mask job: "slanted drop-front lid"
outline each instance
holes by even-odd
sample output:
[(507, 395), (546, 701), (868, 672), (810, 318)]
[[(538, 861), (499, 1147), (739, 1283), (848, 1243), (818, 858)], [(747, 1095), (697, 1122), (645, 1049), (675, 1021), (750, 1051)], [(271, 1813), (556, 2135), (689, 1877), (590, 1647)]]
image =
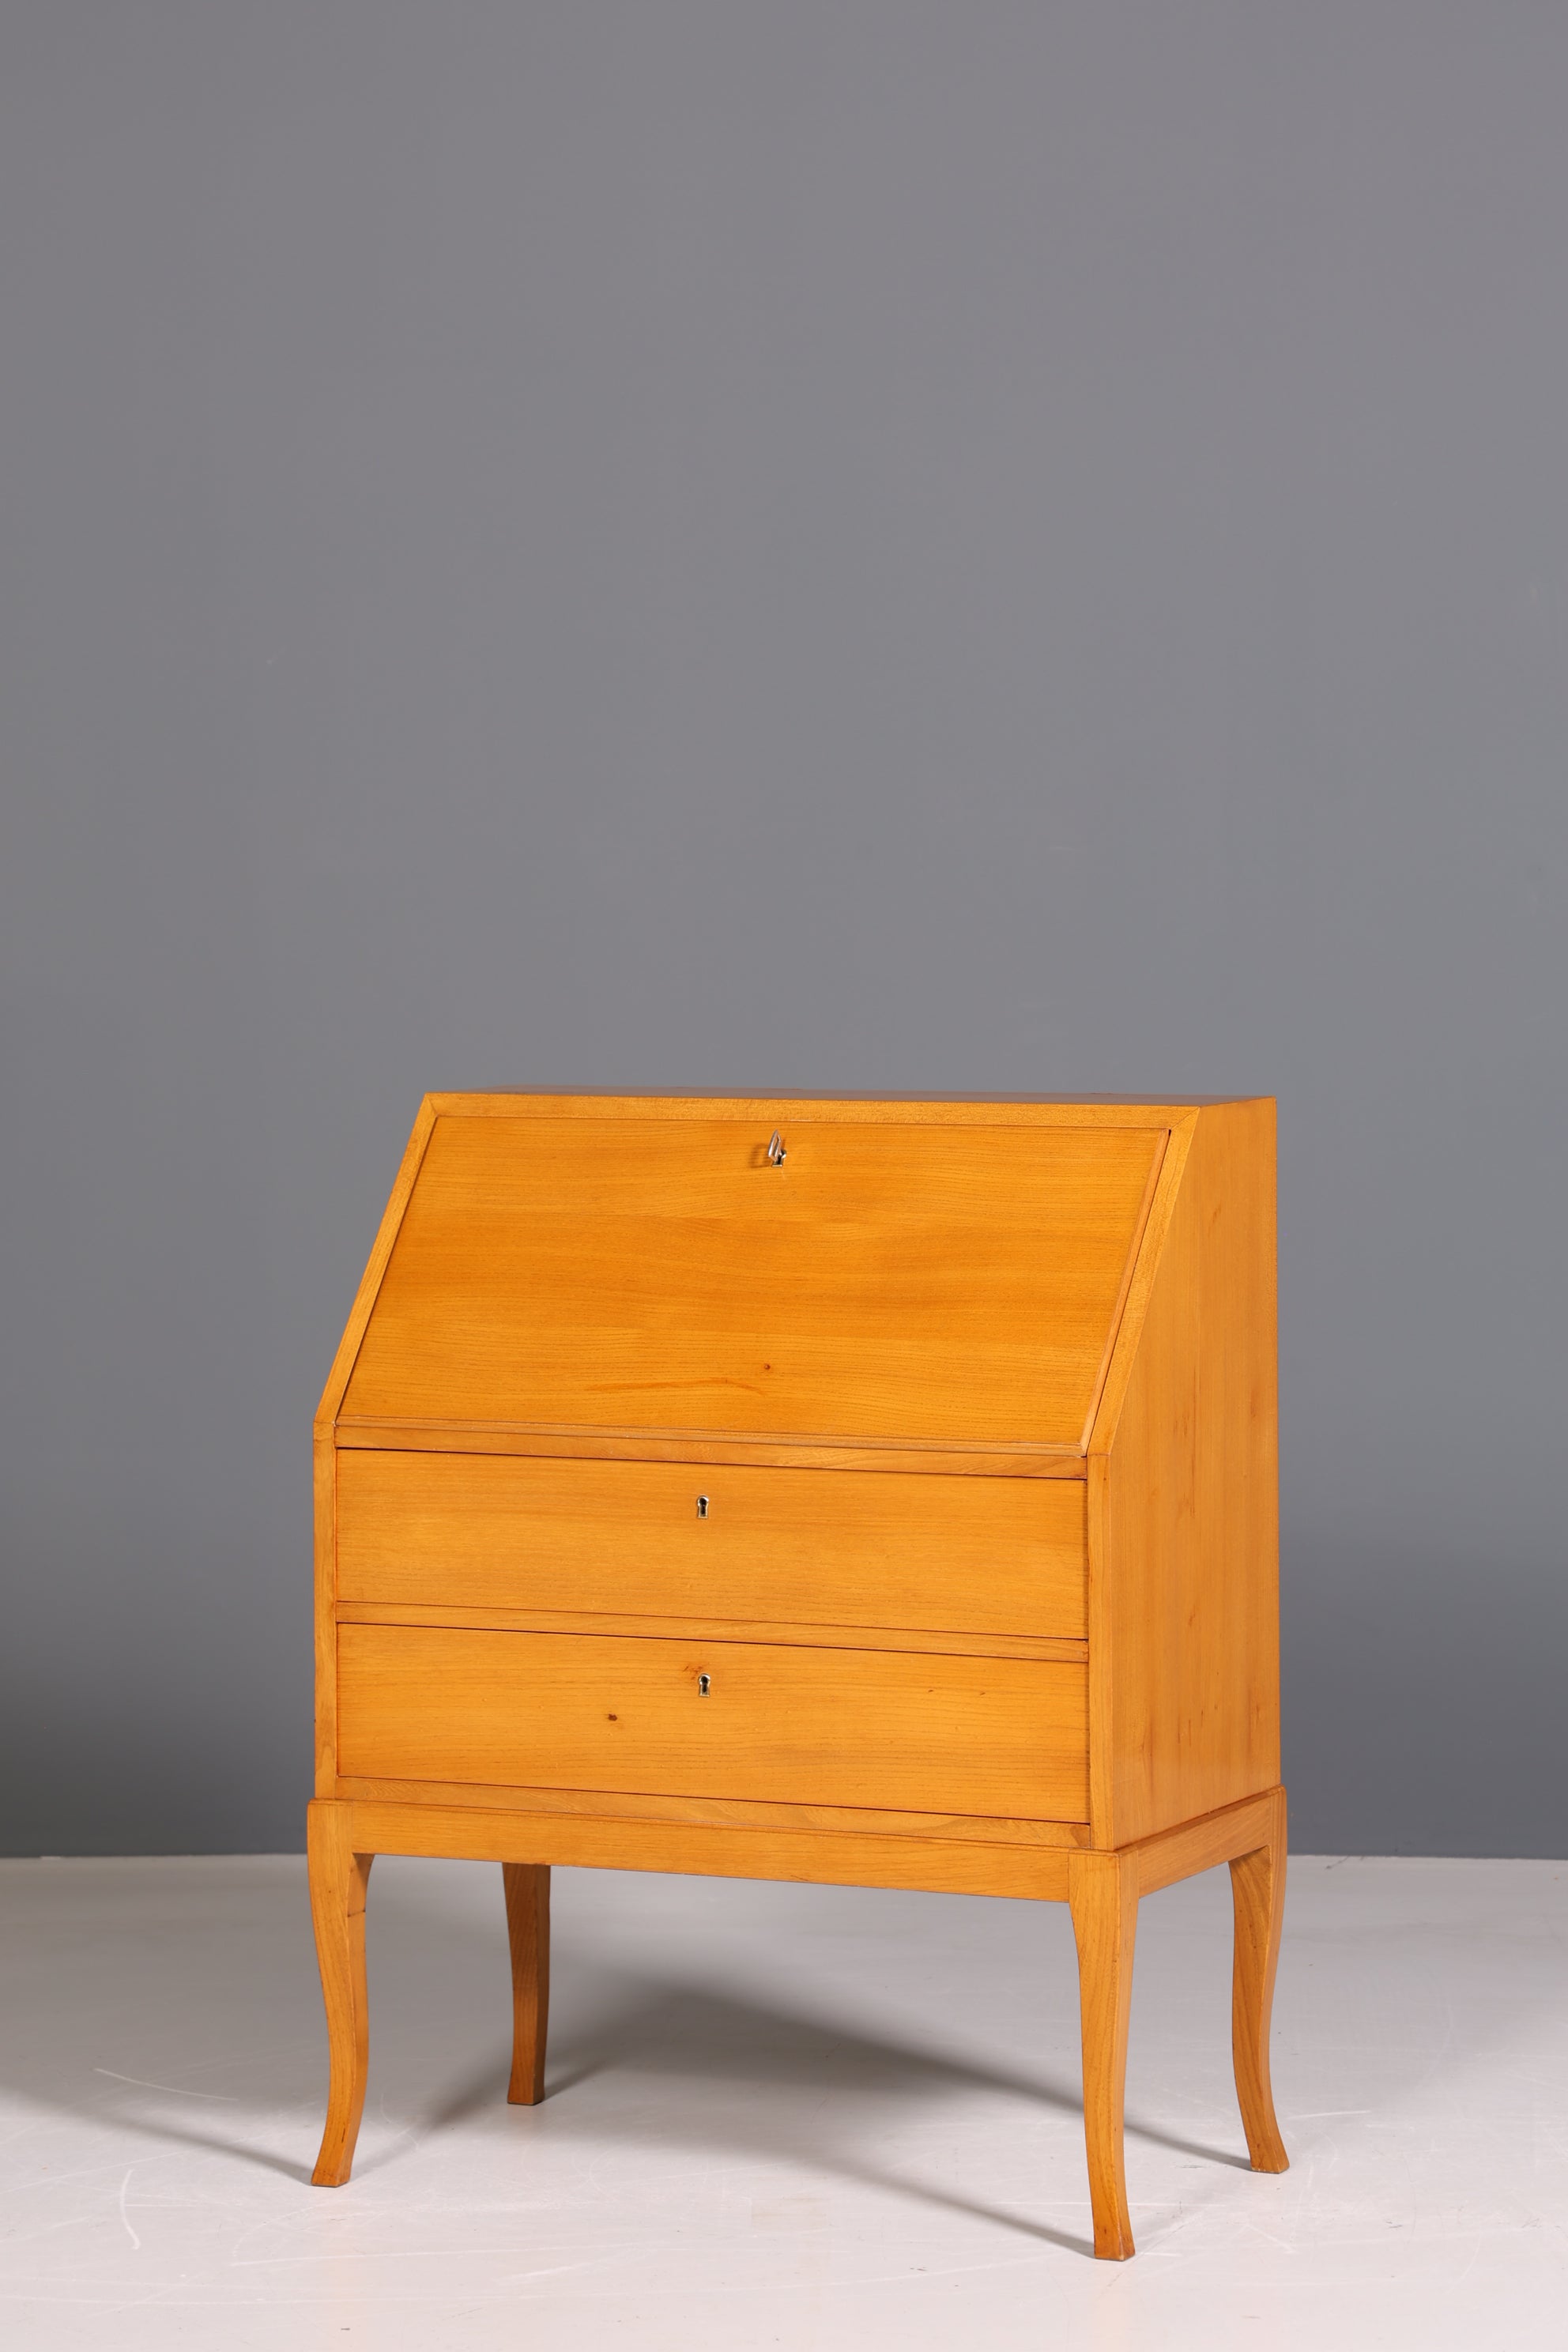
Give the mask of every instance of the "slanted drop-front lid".
[(717, 1101), (679, 1117), (563, 1113), (561, 1102), (515, 1116), (458, 1103), (437, 1117), (342, 1403), (344, 1417), (705, 1433), (1079, 1445), (1104, 1368), (1166, 1132), (1164, 1123), (1072, 1125), (1060, 1115), (990, 1126), (907, 1118), (795, 1117), (783, 1101), (760, 1118)]

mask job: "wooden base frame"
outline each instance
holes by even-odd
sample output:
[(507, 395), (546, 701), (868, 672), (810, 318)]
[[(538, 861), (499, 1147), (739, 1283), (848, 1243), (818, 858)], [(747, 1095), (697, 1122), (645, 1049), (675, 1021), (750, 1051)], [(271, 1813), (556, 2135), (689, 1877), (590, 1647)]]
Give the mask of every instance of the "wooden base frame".
[(336, 2187), (348, 2179), (364, 2099), (369, 2058), (363, 1916), (371, 1862), (377, 1852), (500, 1861), (511, 1958), (514, 2032), (509, 2100), (532, 2105), (543, 2096), (548, 2004), (550, 1868), (552, 1863), (1029, 1895), (1069, 1904), (1079, 1954), (1086, 2139), (1096, 2256), (1119, 2261), (1133, 2253), (1123, 2155), (1123, 2100), (1138, 1906), (1142, 1896), (1220, 1863), (1230, 1864), (1234, 1900), (1233, 2058), (1238, 2103), (1253, 2169), (1280, 2173), (1289, 2167), (1269, 2086), (1269, 2025), (1283, 1909), (1287, 1821), (1285, 1791), (1280, 1787), (1115, 1851), (789, 1829), (765, 1835), (746, 1828), (365, 1800), (320, 1800), (310, 1807), (308, 1850), (310, 1895), (328, 2026), (331, 2079), (327, 2121), (313, 2183)]

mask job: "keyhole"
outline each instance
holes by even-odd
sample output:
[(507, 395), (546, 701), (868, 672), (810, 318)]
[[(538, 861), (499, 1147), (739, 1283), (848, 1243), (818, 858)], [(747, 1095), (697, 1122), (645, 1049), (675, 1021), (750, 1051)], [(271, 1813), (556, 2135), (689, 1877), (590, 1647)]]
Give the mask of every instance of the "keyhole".
[(696, 1509), (698, 1517), (704, 1520), (710, 1514), (710, 1497), (706, 1495), (700, 1495), (696, 1501)]
[(710, 1685), (710, 1676), (707, 1672), (699, 1674), (698, 1682), (699, 1696), (709, 1696)]

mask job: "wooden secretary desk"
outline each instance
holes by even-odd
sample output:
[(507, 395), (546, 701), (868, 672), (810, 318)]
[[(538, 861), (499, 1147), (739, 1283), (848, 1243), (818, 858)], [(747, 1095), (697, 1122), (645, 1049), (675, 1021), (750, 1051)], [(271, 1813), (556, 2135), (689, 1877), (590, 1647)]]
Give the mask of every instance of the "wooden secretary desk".
[(1079, 1961), (1086, 2136), (1097, 2254), (1130, 2255), (1121, 2105), (1139, 1896), (1222, 1861), (1234, 1883), (1233, 2061), (1252, 2166), (1286, 2168), (1269, 2089), (1268, 2026), (1286, 1862), (1278, 1727), (1274, 1105), (1271, 1100), (674, 1098), (492, 1093), (426, 1098), (328, 1382), (315, 1429), (317, 1780), (309, 1829), (310, 1884), (331, 2042), (331, 2103), (315, 2181), (347, 2179), (366, 2084), (363, 1900), (376, 1852), (487, 1858), (501, 1863), (513, 1962), (513, 2101), (542, 2095), (551, 1865), (556, 1863), (1030, 1896), (1069, 1903)]

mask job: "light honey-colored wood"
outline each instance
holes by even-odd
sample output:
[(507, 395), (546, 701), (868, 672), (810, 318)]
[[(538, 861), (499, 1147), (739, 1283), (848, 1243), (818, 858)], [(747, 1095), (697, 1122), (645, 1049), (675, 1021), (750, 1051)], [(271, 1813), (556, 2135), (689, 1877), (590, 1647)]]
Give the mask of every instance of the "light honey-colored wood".
[(1113, 1819), (1116, 1708), (1115, 1580), (1112, 1575), (1109, 1513), (1109, 1452), (1140, 1352), (1152, 1291), (1190, 1155), (1196, 1115), (1190, 1113), (1173, 1122), (1163, 1151), (1129, 1282), (1120, 1327), (1114, 1339), (1087, 1442), (1086, 1479), (1086, 1550), (1089, 1615), (1092, 1633), (1089, 1686), (1091, 1815), (1100, 1845), (1114, 1844)]
[(336, 1478), (338, 1457), (330, 1429), (317, 1429), (313, 1435), (313, 1542), (315, 1685), (316, 1688), (314, 1791), (317, 1798), (330, 1798), (334, 1792), (336, 1768), (336, 1622), (334, 1606), (336, 1578)]
[(353, 1803), (353, 1837), (371, 1852), (736, 1877), (874, 1886), (1066, 1901), (1070, 1854), (1066, 1848), (786, 1828), (767, 1830), (695, 1823), (367, 1801)]
[(551, 1875), (548, 1865), (505, 1862), (502, 1869), (513, 1990), (513, 2048), (508, 2097), (510, 2104), (537, 2105), (543, 2097), (549, 2004)]
[(1234, 1897), (1233, 2061), (1238, 2102), (1254, 2170), (1282, 2172), (1289, 2164), (1275, 2114), (1270, 2083), (1269, 2038), (1274, 1982), (1281, 1933), (1286, 1857), (1286, 1791), (1279, 1788), (1110, 1853), (1089, 1850), (1073, 1856), (1069, 1865), (1069, 1898), (1079, 1957), (1086, 2134), (1097, 2256), (1123, 2260), (1134, 2252), (1126, 2191), (1122, 2117), (1137, 1908), (1142, 1897), (1224, 1862), (1230, 1864)]
[(1274, 1105), (1262, 1102), (1219, 1105), (1198, 1118), (1142, 1318), (1135, 1357), (1114, 1423), (1101, 1416), (1089, 1457), (1089, 1526), (1091, 1670), (1097, 1751), (1095, 1843), (1112, 1848), (1276, 1785), (1279, 1777), (1278, 1625), (1278, 1458), (1274, 1257)]
[(1163, 1129), (928, 1126), (909, 1136), (889, 1125), (816, 1122), (781, 1112), (789, 1130), (784, 1164), (770, 1166), (757, 1121), (715, 1115), (686, 1122), (437, 1117), (342, 1400), (350, 1414), (714, 1428), (1076, 1444), (1089, 1407)]
[(342, 1776), (338, 1781), (339, 1796), (349, 1800), (590, 1815), (730, 1828), (800, 1829), (944, 1840), (1081, 1848), (1090, 1843), (1087, 1824), (994, 1815), (933, 1814), (911, 1810), (787, 1804), (773, 1801), (681, 1796), (655, 1792), (510, 1787), (491, 1784), (404, 1780), (389, 1777)]
[(1105, 1374), (1095, 1397), (1093, 1412), (1083, 1439), (1083, 1448), (1090, 1456), (1105, 1454), (1117, 1426), (1129, 1383), (1139, 1355), (1149, 1301), (1180, 1193), (1196, 1124), (1196, 1115), (1190, 1113), (1173, 1121), (1152, 1176), (1149, 1201), (1126, 1278), (1121, 1314), (1109, 1345)]
[(563, 1458), (732, 1465), (743, 1466), (970, 1476), (1084, 1480), (1085, 1457), (1079, 1448), (1020, 1443), (1000, 1447), (953, 1440), (938, 1444), (888, 1436), (839, 1442), (819, 1433), (779, 1442), (758, 1433), (594, 1428), (552, 1423), (444, 1422), (342, 1415), (335, 1425), (341, 1449), (529, 1455)]
[(1143, 1244), (1157, 1202), (1169, 1196), (1173, 1188), (1169, 1178), (1162, 1184), (1173, 1143), (1172, 1130), (1157, 1130), (1145, 1180), (1143, 1196), (1131, 1226), (1130, 1245), (1124, 1258), (1117, 1295), (1104, 1329), (1098, 1366), (1089, 1388), (1084, 1420), (1078, 1442), (1079, 1452), (1087, 1453), (1119, 1349), (1125, 1359), (1123, 1336), (1134, 1329), (1137, 1318), (1127, 1316), (1127, 1306), (1141, 1265), (1147, 1265), (1150, 1255)]
[(1136, 1871), (1139, 1896), (1147, 1895), (1222, 1863), (1229, 1863), (1283, 1836), (1283, 1790), (1277, 1789), (1147, 1838), (1123, 1852)]
[(1233, 1983), (1233, 2053), (1237, 2095), (1253, 2168), (1272, 2174), (1287, 2170), (1289, 2162), (1274, 2108), (1269, 2056), (1269, 2035), (1275, 1978), (1281, 1937), (1286, 1869), (1286, 1798), (1280, 1788), (1269, 1796), (1268, 1834), (1263, 1843), (1230, 1859), (1235, 1916), (1235, 1952)]
[(702, 1642), (353, 1625), (339, 1628), (339, 1763), (355, 1776), (628, 1790), (891, 1808), (1082, 1820), (1088, 1813), (1085, 1669), (1067, 1664), (879, 1650), (799, 1649), (780, 1643)]
[(1137, 1869), (1124, 1855), (1084, 1851), (1069, 1862), (1068, 1897), (1079, 1957), (1085, 2128), (1096, 2257), (1123, 2261), (1134, 2252), (1125, 2179), (1123, 2108), (1133, 1958), (1139, 1895)]
[(700, 1476), (678, 1465), (344, 1451), (337, 1475), (337, 1591), (341, 1601), (432, 1603), (781, 1623), (821, 1622), (942, 1632), (958, 1612), (971, 1634), (1086, 1636), (1083, 1487), (1064, 1482), (703, 1466)]
[(1171, 1126), (1198, 1110), (1229, 1102), (1236, 1097), (1189, 1094), (1175, 1097), (1131, 1095), (951, 1094), (871, 1097), (853, 1095), (728, 1095), (713, 1090), (670, 1095), (603, 1095), (589, 1091), (481, 1089), (426, 1095), (423, 1108), (433, 1116), (605, 1119), (615, 1121), (628, 1118), (680, 1123), (695, 1118), (724, 1117), (761, 1122), (765, 1132), (784, 1114), (821, 1123), (910, 1127), (1067, 1127), (1079, 1129)]
[(316, 1465), (318, 1774), (310, 1868), (333, 2065), (320, 2181), (346, 2179), (364, 2084), (363, 1895), (374, 1852), (452, 1854), (502, 1864), (514, 1972), (513, 2101), (531, 2105), (543, 2091), (550, 1869), (562, 1864), (902, 1886), (1069, 1902), (1079, 1958), (1087, 2149), (1098, 2254), (1131, 2254), (1121, 2117), (1138, 1900), (1196, 1871), (1228, 1863), (1236, 1904), (1232, 2062), (1254, 2168), (1285, 2166), (1268, 2083), (1268, 2029), (1284, 1885), (1285, 1793), (1279, 1788), (1273, 1104), (1214, 1098), (612, 1097), (500, 1094), (426, 1097), (321, 1403)]
[(348, 2179), (363, 2112), (368, 2073), (368, 2028), (363, 1916), (374, 1851), (354, 1844), (353, 1810), (349, 1805), (317, 1801), (310, 1806), (308, 1819), (308, 1872), (313, 1923), (328, 2028), (331, 2088), (324, 2135), (312, 2178), (315, 2186), (339, 2186)]
[(342, 1410), (346, 1389), (420, 1171), (437, 1115), (432, 1098), (427, 1097), (420, 1108), (386, 1207), (383, 1215), (318, 1407), (315, 1424), (318, 1430), (332, 1429)]
[(618, 1613), (489, 1609), (447, 1605), (363, 1601), (338, 1603), (337, 1622), (447, 1626), (460, 1629), (643, 1636), (689, 1641), (706, 1639), (782, 1642), (799, 1647), (867, 1648), (1026, 1659), (1076, 1664), (1087, 1663), (1088, 1642), (1063, 1637), (1026, 1636), (858, 1625), (840, 1626), (718, 1617), (680, 1618)]

